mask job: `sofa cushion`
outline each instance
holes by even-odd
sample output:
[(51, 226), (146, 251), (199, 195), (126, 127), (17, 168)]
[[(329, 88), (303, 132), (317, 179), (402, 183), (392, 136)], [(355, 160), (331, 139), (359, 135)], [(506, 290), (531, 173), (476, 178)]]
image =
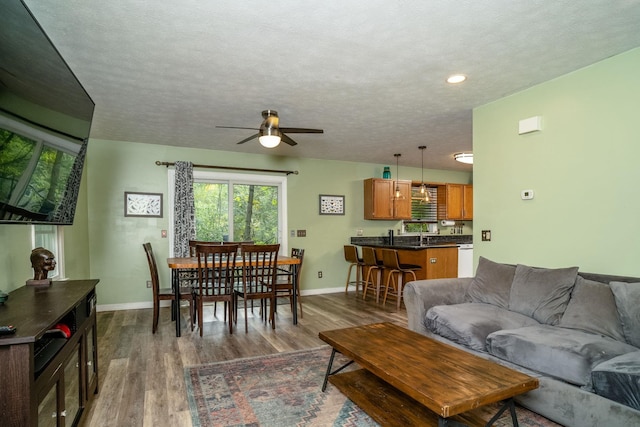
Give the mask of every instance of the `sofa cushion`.
[(585, 279), (580, 276), (578, 276), (566, 309), (558, 325), (565, 328), (578, 329), (604, 335), (619, 341), (625, 341), (615, 302), (614, 296), (609, 285), (594, 281)]
[(619, 317), (622, 325), (622, 329), (627, 342), (637, 347), (640, 347), (640, 283), (630, 283), (613, 281), (609, 284), (614, 295)]
[(530, 325), (539, 324), (534, 319), (490, 304), (476, 303), (463, 303), (459, 304), (436, 306), (429, 309), (426, 314), (425, 324), (430, 331), (464, 346), (480, 351), (486, 351), (485, 347), (486, 337), (492, 332), (503, 329), (512, 329)]
[(632, 353), (628, 353), (611, 359), (596, 366), (592, 372), (592, 381), (595, 392), (599, 395), (634, 408), (640, 411), (640, 350)]
[(516, 269), (515, 266), (497, 263), (480, 256), (479, 262), (474, 279), (473, 279), (467, 292), (472, 302), (491, 304), (507, 309), (509, 305), (509, 295)]
[(509, 310), (518, 312), (527, 316), (532, 317), (541, 323), (554, 325), (558, 323), (564, 312), (577, 276), (578, 267), (555, 269), (536, 268), (523, 265), (517, 265), (509, 300)]
[(597, 334), (547, 325), (537, 325), (517, 329), (496, 331), (487, 337), (487, 352), (499, 358), (541, 373), (558, 378), (570, 383), (591, 388), (591, 370), (597, 365), (614, 357), (638, 350), (631, 345)]

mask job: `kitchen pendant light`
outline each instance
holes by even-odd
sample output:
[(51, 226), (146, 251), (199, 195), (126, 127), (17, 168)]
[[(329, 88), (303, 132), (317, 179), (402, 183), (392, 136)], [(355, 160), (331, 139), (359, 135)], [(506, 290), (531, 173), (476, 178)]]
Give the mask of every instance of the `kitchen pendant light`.
[(420, 203), (429, 203), (431, 202), (431, 198), (430, 198), (428, 189), (425, 183), (424, 182), (424, 151), (426, 148), (426, 146), (420, 146), (418, 147), (421, 151), (422, 160), (421, 167), (421, 176), (420, 199)]
[(393, 155), (396, 157), (396, 183), (394, 195), (393, 199), (396, 200), (403, 200), (404, 198), (400, 190), (399, 184), (398, 179), (399, 181), (399, 158), (402, 154), (397, 153)]

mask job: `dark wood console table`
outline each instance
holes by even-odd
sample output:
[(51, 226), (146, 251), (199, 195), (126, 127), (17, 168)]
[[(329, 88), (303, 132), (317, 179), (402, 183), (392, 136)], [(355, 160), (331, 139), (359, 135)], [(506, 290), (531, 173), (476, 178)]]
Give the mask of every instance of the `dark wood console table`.
[[(96, 323), (96, 286), (99, 280), (71, 280), (55, 282), (49, 287), (41, 288), (23, 286), (11, 292), (5, 304), (0, 306), (0, 325), (13, 325), (18, 329), (14, 335), (0, 336), (0, 426), (71, 426), (79, 424), (85, 408), (98, 390), (97, 338)], [(63, 333), (50, 330), (61, 322), (70, 328), (70, 337), (65, 337)]]

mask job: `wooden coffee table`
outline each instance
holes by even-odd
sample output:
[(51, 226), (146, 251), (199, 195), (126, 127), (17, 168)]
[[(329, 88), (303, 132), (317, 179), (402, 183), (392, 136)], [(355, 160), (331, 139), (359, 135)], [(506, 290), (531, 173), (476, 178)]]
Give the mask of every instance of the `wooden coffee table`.
[[(333, 347), (323, 386), (324, 392), (328, 380), (374, 419), (384, 426), (436, 425), (441, 427), (458, 425), (489, 426), (506, 410), (510, 411), (514, 427), (518, 425), (513, 397), (538, 387), (538, 379), (477, 356), (391, 323), (379, 323), (349, 328), (320, 332), (319, 337)], [(332, 365), (337, 351), (352, 361), (334, 370)], [(339, 373), (353, 362), (363, 368)], [(489, 405), (505, 401), (496, 414), (495, 405)]]

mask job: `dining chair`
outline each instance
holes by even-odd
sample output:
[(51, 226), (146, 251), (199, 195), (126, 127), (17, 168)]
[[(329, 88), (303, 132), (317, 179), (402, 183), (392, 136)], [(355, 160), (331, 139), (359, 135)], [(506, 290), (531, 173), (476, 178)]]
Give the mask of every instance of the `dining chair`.
[(401, 305), (405, 281), (404, 278), (406, 274), (412, 275), (415, 282), (416, 278), (415, 271), (421, 270), (421, 266), (417, 265), (400, 263), (398, 251), (394, 249), (382, 249), (382, 259), (384, 267), (387, 271), (387, 276), (383, 300), (383, 306), (386, 302), (386, 300), (391, 288), (391, 295), (396, 296), (397, 308), (398, 310)]
[[(275, 285), (276, 299), (279, 297), (288, 297), (289, 299), (292, 313), (295, 308), (293, 305), (293, 291), (294, 271), (296, 275), (295, 279), (297, 283), (296, 292), (296, 297), (300, 311), (300, 317), (303, 318), (302, 303), (300, 296), (300, 283), (301, 271), (303, 263), (305, 250), (297, 248), (292, 248), (291, 253), (291, 258), (295, 258), (300, 260), (299, 264), (295, 265), (288, 265), (277, 267), (277, 279)], [(277, 305), (275, 309), (277, 310)]]
[(363, 261), (363, 268), (366, 272), (365, 275), (365, 279), (363, 283), (363, 299), (366, 299), (367, 292), (370, 288), (375, 292), (376, 302), (379, 302), (380, 294), (380, 290), (384, 267), (381, 260), (378, 260), (376, 254), (375, 249), (371, 247), (362, 247)]
[(198, 285), (194, 292), (196, 303), (196, 314), (200, 336), (203, 337), (204, 302), (224, 302), (225, 310), (224, 318), (226, 322), (228, 314), (229, 332), (233, 334), (234, 300), (234, 281), (236, 270), (236, 258), (238, 245), (218, 245), (200, 244), (195, 247), (198, 260), (197, 277)]
[[(171, 301), (171, 307), (172, 313), (179, 312), (180, 303), (175, 301), (175, 293), (173, 288), (160, 288), (159, 278), (157, 265), (151, 244), (148, 242), (143, 244), (147, 259), (151, 277), (153, 298), (153, 310), (152, 333), (156, 333), (159, 319), (159, 310), (161, 301)], [(193, 294), (191, 286), (180, 286), (180, 301), (185, 300), (189, 302), (189, 309), (191, 325), (193, 331), (194, 308), (193, 303)]]
[(272, 329), (275, 329), (275, 320), (274, 316), (276, 299), (275, 288), (273, 285), (276, 281), (277, 268), (277, 258), (280, 245), (276, 244), (273, 245), (241, 245), (242, 267), (242, 273), (241, 281), (237, 283), (235, 293), (235, 319), (237, 323), (237, 316), (238, 298), (242, 297), (244, 304), (245, 332), (248, 332), (248, 316), (247, 309), (248, 301), (260, 300), (261, 316), (263, 320), (267, 321), (266, 307), (267, 309), (267, 302), (270, 302), (268, 320), (271, 321)]
[[(359, 257), (356, 245), (344, 245), (344, 255), (345, 259), (349, 264), (345, 288), (345, 294), (349, 293), (348, 292), (349, 285), (355, 284), (356, 290), (356, 296), (357, 296), (360, 286), (364, 287), (362, 282), (364, 267), (364, 263), (363, 259)], [(351, 280), (352, 271), (353, 267), (356, 267), (356, 280), (354, 281)]]

